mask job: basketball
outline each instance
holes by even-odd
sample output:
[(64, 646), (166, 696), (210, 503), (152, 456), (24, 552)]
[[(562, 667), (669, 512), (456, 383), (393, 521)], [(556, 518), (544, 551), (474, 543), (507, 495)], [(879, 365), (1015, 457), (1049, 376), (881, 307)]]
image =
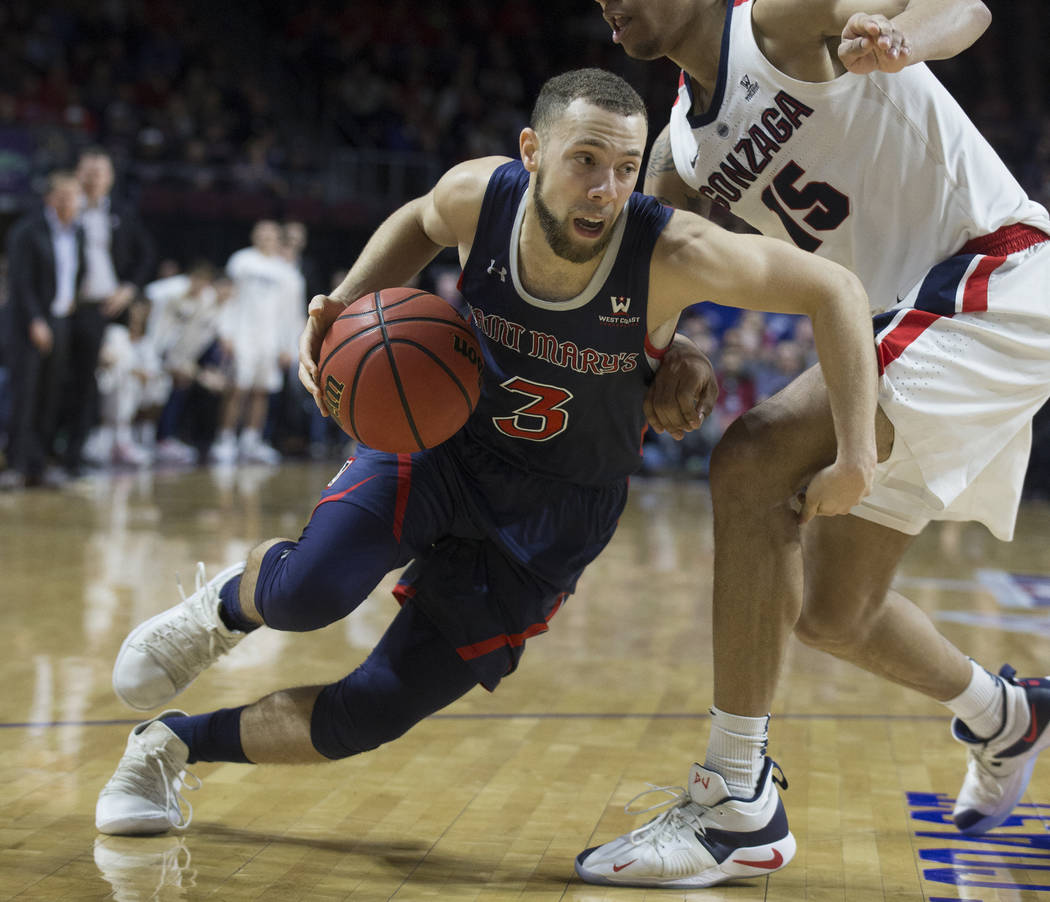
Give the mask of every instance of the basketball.
[(319, 361), (319, 384), (329, 413), (350, 437), (377, 450), (397, 453), (412, 452), (439, 445), (462, 427), (478, 402), (483, 361), (480, 345), (466, 320), (443, 298), (415, 288), (388, 288), (363, 296), (348, 306), (335, 321), (323, 340)]

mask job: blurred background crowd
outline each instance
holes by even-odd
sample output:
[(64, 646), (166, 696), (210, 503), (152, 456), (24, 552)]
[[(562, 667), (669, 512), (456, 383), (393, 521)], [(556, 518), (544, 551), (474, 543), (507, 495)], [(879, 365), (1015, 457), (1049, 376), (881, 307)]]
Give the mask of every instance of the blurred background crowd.
[[(553, 73), (582, 65), (598, 65), (623, 74), (647, 100), (654, 132), (665, 123), (678, 78), (671, 62), (632, 62), (614, 45), (594, 3), (472, 0), (359, 2), (261, 0), (242, 4), (188, 0), (67, 0), (61, 4), (9, 0), (0, 6), (0, 225), (5, 251), (0, 263), (0, 445), (6, 464), (0, 485), (58, 484), (87, 467), (278, 460), (283, 456), (333, 457), (345, 451), (343, 436), (317, 415), (295, 376), (295, 340), (309, 297), (336, 285), (376, 224), (403, 201), (426, 191), (449, 165), (480, 154), (514, 154), (538, 86)], [(992, 5), (995, 22), (964, 56), (932, 65), (1033, 198), (1050, 203), (1050, 122), (1047, 115), (1046, 14), (1038, 0)], [(732, 418), (777, 390), (816, 359), (808, 320), (728, 310), (701, 299), (680, 326), (713, 357), (722, 387), (717, 408), (700, 432), (679, 443), (650, 434), (644, 459), (648, 472), (703, 476), (712, 445)], [(15, 308), (11, 286), (38, 278), (31, 265), (35, 220), (62, 222), (68, 207), (71, 255), (82, 254), (90, 284), (78, 287), (53, 334), (24, 336), (35, 311)], [(1028, 491), (1050, 497), (1050, 426), (1046, 410), (1039, 416)], [(423, 286), (445, 295), (455, 291), (456, 258), (443, 254), (421, 278)], [(35, 370), (58, 349), (69, 363), (45, 380)], [(237, 342), (250, 327), (256, 339), (251, 348)], [(115, 249), (107, 264), (103, 244)]]

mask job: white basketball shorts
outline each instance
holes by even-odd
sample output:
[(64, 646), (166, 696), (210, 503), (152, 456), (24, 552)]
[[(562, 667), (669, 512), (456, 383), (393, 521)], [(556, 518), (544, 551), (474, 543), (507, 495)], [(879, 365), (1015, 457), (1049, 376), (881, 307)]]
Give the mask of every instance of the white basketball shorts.
[(1032, 417), (1050, 396), (1050, 238), (1038, 229), (1019, 223), (968, 243), (959, 254), (938, 264), (893, 308), (875, 317), (876, 341), (880, 374), (879, 403), (896, 430), (891, 456), (877, 467), (874, 491), (850, 513), (908, 534), (918, 534), (930, 520), (972, 520), (984, 523), (998, 539), (1011, 540), (1030, 451)]
[(234, 372), (235, 385), (238, 389), (271, 392), (279, 391), (283, 383), (283, 374), (279, 360), (279, 353), (270, 342), (254, 341), (251, 333), (233, 340)]

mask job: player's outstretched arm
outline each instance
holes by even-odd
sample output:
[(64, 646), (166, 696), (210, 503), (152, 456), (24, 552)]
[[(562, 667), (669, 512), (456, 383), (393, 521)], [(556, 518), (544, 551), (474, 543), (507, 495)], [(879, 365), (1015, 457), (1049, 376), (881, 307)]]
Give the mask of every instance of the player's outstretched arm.
[(299, 338), (299, 379), (310, 393), (324, 416), (327, 412), (318, 384), (318, 359), (324, 335), (347, 304), (372, 291), (408, 284), (444, 247), (459, 247), (461, 263), (469, 253), (489, 177), (507, 158), (489, 157), (459, 164), (448, 171), (428, 194), (410, 201), (388, 217), (375, 231), (342, 282), (328, 295), (316, 295), (309, 304), (307, 321)]
[(807, 315), (812, 321), (816, 345), (829, 396), (838, 446), (837, 460), (811, 483), (802, 517), (845, 513), (870, 491), (876, 461), (875, 428), (877, 372), (867, 296), (857, 277), (841, 266), (769, 237), (731, 233), (692, 214), (679, 211), (672, 216), (656, 245), (650, 272), (650, 315), (670, 320), (688, 305), (704, 300), (741, 308)]

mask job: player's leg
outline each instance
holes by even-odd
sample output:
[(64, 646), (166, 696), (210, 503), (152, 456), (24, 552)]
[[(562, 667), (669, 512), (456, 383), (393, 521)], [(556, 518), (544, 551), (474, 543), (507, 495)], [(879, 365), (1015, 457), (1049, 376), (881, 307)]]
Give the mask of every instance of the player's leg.
[(1006, 667), (995, 677), (963, 654), (940, 633), (923, 611), (888, 585), (911, 536), (855, 516), (813, 521), (805, 530), (806, 587), (803, 611), (796, 632), (802, 641), (941, 702), (954, 713), (953, 735), (968, 747), (969, 769), (953, 813), (957, 826), (966, 833), (984, 833), (1003, 822), (1021, 798), (1039, 753), (1050, 744), (1050, 679), (1015, 680), (1012, 668)]
[[(754, 793), (765, 764), (768, 720), (786, 646), (802, 608), (803, 568), (797, 497), (814, 473), (833, 462), (836, 452), (834, 425), (821, 370), (814, 366), (780, 392), (734, 422), (716, 447), (711, 464), (711, 485), (714, 525), (714, 564), (712, 646), (714, 670), (714, 707), (705, 765), (721, 774), (735, 797), (748, 798)], [(879, 458), (889, 456), (893, 429), (879, 412), (876, 423)]]
[(278, 691), (250, 705), (192, 716), (173, 709), (134, 728), (114, 775), (100, 793), (96, 809), (96, 826), (102, 832), (116, 834), (158, 833), (188, 825), (193, 811), (179, 795), (183, 785), (195, 790), (200, 782), (186, 770), (188, 765), (202, 760), (250, 763), (314, 763), (351, 756), (394, 740), (420, 721), (460, 697), (478, 683), (475, 674), (410, 600), (403, 606), (367, 660), (343, 680), (327, 686), (306, 686)]
[(856, 516), (817, 518), (802, 530), (806, 578), (803, 609), (795, 633), (805, 643), (849, 661), (866, 670), (943, 702), (963, 692), (971, 677), (970, 660), (941, 635), (924, 612), (890, 586), (900, 560), (914, 537)]
[(704, 766), (693, 764), (684, 792), (668, 810), (644, 826), (604, 845), (581, 853), (576, 868), (582, 879), (594, 883), (688, 888), (708, 886), (738, 877), (761, 876), (788, 864), (796, 848), (776, 786), (776, 765), (765, 757), (768, 715), (785, 645), (793, 631), (802, 604), (802, 564), (798, 520), (791, 502), (813, 473), (834, 460), (835, 437), (820, 370), (813, 369), (735, 422), (722, 438), (713, 455), (710, 475), (715, 531), (714, 620), (715, 708), (712, 721), (712, 737)]
[(127, 636), (114, 664), (113, 683), (117, 695), (130, 706), (143, 710), (161, 707), (188, 686), (201, 672), (261, 624), (288, 631), (317, 630), (347, 615), (362, 602), (387, 572), (406, 563), (447, 529), (452, 507), (448, 500), (429, 491), (427, 452), (414, 457), (365, 452), (348, 465), (327, 488), (298, 541), (271, 539), (254, 548), (245, 562), (235, 563), (209, 580), (199, 565), (196, 590), (179, 604), (145, 621)]

